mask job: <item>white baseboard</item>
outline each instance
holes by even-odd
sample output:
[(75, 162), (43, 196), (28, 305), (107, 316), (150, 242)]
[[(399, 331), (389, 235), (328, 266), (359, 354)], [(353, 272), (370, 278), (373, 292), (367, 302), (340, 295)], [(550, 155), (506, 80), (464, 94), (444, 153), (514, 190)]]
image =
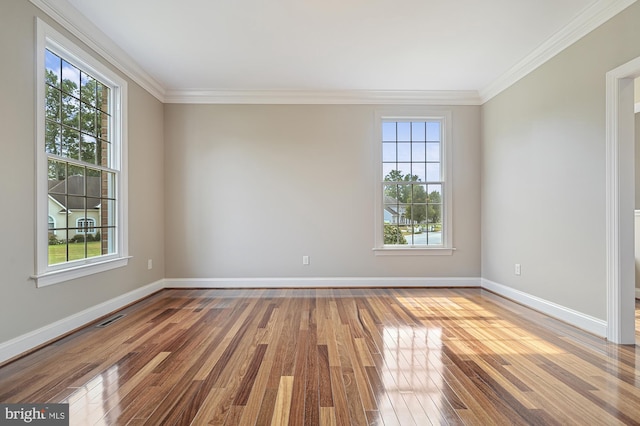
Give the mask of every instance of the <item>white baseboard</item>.
[(376, 287), (480, 287), (480, 277), (464, 277), (456, 278), (446, 277), (440, 278), (428, 277), (330, 277), (328, 278), (216, 278), (194, 279), (176, 279), (168, 278), (164, 280), (164, 288), (335, 288)]
[(59, 337), (71, 331), (79, 328), (97, 319), (164, 288), (164, 281), (160, 280), (112, 299), (40, 328), (5, 342), (0, 343), (0, 363), (8, 360)]
[(501, 296), (515, 301), (549, 316), (563, 321), (576, 327), (602, 337), (606, 337), (607, 331), (607, 322), (571, 309), (503, 285), (483, 278), (481, 280), (482, 288), (489, 290)]
[(640, 288), (636, 288), (635, 291), (635, 297), (636, 299), (640, 299)]

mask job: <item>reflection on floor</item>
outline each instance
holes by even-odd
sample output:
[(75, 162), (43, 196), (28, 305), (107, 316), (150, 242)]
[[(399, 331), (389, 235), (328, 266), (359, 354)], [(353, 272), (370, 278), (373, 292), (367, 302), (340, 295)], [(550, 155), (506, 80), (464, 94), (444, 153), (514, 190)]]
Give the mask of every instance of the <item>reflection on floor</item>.
[(281, 424), (304, 425), (403, 425), (450, 424), (486, 425), (519, 424), (640, 424), (640, 352), (637, 347), (616, 345), (479, 289), (367, 289), (185, 290), (168, 289), (122, 311), (126, 316), (104, 328), (89, 327), (0, 368), (0, 402), (69, 402), (71, 425), (117, 424), (180, 425), (224, 424), (228, 425)]

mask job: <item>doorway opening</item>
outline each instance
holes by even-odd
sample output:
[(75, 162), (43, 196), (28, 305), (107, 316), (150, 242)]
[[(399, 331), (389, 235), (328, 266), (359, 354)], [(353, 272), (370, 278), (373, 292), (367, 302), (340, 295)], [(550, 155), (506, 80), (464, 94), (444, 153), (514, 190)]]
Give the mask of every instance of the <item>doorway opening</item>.
[(607, 339), (615, 343), (624, 344), (635, 344), (635, 279), (634, 230), (635, 192), (634, 170), (635, 166), (635, 123), (634, 80), (640, 76), (640, 57), (606, 73), (606, 257), (607, 299)]

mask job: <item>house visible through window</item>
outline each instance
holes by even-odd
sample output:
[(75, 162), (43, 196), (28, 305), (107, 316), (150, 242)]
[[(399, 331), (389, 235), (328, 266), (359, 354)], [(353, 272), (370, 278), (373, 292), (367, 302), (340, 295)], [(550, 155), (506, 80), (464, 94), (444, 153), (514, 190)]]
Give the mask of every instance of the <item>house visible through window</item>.
[[(64, 269), (72, 269), (75, 277), (97, 272), (126, 264), (118, 261), (126, 258), (126, 236), (122, 193), (126, 193), (123, 163), (126, 152), (123, 125), (127, 84), (118, 76), (43, 22), (38, 19), (38, 44), (40, 57), (38, 61), (40, 84), (38, 88), (39, 107), (38, 148), (38, 216), (40, 221), (48, 220), (46, 235), (39, 230), (38, 269), (35, 277), (39, 284), (46, 285), (64, 280)], [(56, 273), (59, 277), (51, 279), (51, 273)], [(98, 262), (103, 266), (96, 269)]]

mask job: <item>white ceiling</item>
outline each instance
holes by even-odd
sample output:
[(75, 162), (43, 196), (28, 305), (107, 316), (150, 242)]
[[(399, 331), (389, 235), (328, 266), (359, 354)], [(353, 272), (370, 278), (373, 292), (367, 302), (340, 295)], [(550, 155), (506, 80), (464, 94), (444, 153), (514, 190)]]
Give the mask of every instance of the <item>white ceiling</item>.
[[(576, 29), (621, 1), (615, 0), (318, 0), (67, 0), (74, 7), (130, 57), (167, 92), (178, 93), (192, 91), (468, 91), (482, 92), (526, 61), (528, 57), (567, 33), (567, 28)], [(53, 5), (66, 0), (49, 0)]]

